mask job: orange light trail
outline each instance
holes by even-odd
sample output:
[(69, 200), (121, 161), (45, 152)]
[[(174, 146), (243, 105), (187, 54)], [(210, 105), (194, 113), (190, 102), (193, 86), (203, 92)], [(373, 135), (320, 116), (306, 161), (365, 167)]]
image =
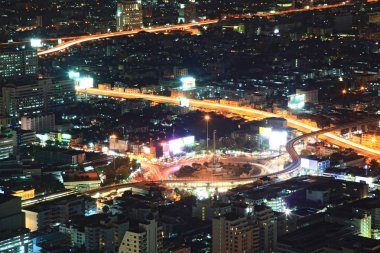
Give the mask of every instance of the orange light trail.
[[(202, 101), (204, 100), (189, 99), (190, 106), (213, 110), (217, 110), (221, 111), (226, 110), (230, 112), (247, 115), (252, 115), (264, 117), (284, 117), (277, 114), (255, 109), (245, 107), (241, 107), (226, 105), (210, 102)], [(169, 103), (179, 105), (179, 102), (176, 98), (154, 95), (138, 93), (127, 93), (110, 90), (101, 90), (94, 88), (90, 88), (85, 90), (77, 90), (80, 92), (95, 95), (99, 95), (130, 99), (131, 98), (141, 98), (161, 103)], [(338, 136), (331, 133), (324, 133), (323, 136), (340, 143), (347, 148), (352, 148), (361, 152), (366, 153), (370, 155), (380, 156), (380, 151), (351, 141)], [(285, 116), (288, 122), (299, 130), (304, 132), (306, 130), (312, 132), (316, 132), (321, 130), (320, 128), (312, 126), (301, 121), (290, 118)]]
[(42, 51), (38, 52), (39, 56), (45, 55), (61, 51), (66, 49), (70, 47), (84, 42), (102, 39), (119, 36), (136, 34), (140, 32), (147, 32), (151, 33), (167, 31), (172, 30), (177, 30), (190, 28), (194, 26), (199, 26), (213, 24), (220, 21), (214, 18), (213, 20), (207, 20), (196, 22), (176, 25), (166, 26), (161, 26), (157, 27), (149, 28), (138, 29), (130, 31), (112, 32), (108, 33), (91, 35), (85, 36), (81, 36), (76, 39), (70, 41), (64, 42), (52, 48)]

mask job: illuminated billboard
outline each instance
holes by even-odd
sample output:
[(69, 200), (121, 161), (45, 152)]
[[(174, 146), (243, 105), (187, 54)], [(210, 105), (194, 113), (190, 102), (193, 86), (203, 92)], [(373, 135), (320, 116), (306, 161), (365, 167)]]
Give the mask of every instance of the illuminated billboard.
[(178, 99), (180, 102), (180, 106), (183, 107), (189, 107), (190, 104), (189, 99), (188, 99), (184, 97), (178, 97)]
[(90, 77), (83, 77), (78, 79), (78, 86), (80, 89), (93, 88), (94, 86), (94, 79)]
[(285, 146), (287, 142), (287, 132), (284, 130), (280, 131), (272, 131), (272, 132), (269, 138), (269, 145), (270, 149), (274, 150), (278, 149), (282, 146)]
[(68, 73), (69, 79), (76, 80), (78, 80), (80, 77), (80, 73), (76, 71), (69, 71)]
[(303, 109), (303, 108), (305, 104), (305, 94), (293, 94), (288, 96), (288, 106), (290, 109), (297, 110)]
[(169, 151), (174, 155), (181, 153), (184, 149), (184, 147), (193, 146), (195, 141), (195, 140), (194, 136), (189, 136), (185, 137), (171, 140), (168, 142), (169, 147)]
[(259, 131), (260, 136), (264, 137), (264, 139), (268, 140), (269, 146), (270, 149), (274, 150), (278, 149), (282, 146), (285, 146), (287, 142), (287, 138), (288, 134), (286, 130), (280, 129), (274, 129), (267, 127), (261, 127), (260, 126)]
[(184, 77), (180, 79), (182, 84), (182, 87), (181, 85), (182, 90), (187, 90), (195, 88), (196, 84), (195, 86), (195, 78), (191, 77)]
[(33, 38), (34, 39), (30, 39), (30, 43), (31, 47), (35, 48), (39, 48), (42, 47), (42, 41), (41, 39), (37, 39)]
[(269, 137), (272, 132), (272, 128), (268, 127), (259, 127), (259, 134), (264, 137)]

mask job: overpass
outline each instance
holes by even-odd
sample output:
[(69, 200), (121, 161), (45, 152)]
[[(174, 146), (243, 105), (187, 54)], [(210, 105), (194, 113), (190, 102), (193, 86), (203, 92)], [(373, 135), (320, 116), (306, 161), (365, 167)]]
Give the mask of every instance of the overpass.
[[(286, 115), (285, 116), (269, 112), (248, 107), (243, 107), (220, 104), (216, 102), (193, 99), (189, 99), (189, 104), (191, 107), (222, 112), (227, 112), (236, 114), (261, 118), (270, 117), (282, 117), (287, 119), (289, 126), (293, 127), (302, 132), (308, 133), (321, 131), (322, 129), (311, 125), (302, 121)], [(167, 103), (179, 105), (179, 101), (175, 98), (164, 96), (139, 93), (129, 93), (112, 90), (102, 90), (94, 88), (90, 88), (86, 89), (79, 89), (78, 92), (84, 94), (129, 99), (133, 99), (140, 98), (159, 103)], [(319, 134), (321, 138), (326, 140), (338, 146), (346, 148), (350, 148), (366, 156), (376, 158), (380, 158), (380, 151), (354, 142), (338, 136), (327, 131), (324, 131)]]

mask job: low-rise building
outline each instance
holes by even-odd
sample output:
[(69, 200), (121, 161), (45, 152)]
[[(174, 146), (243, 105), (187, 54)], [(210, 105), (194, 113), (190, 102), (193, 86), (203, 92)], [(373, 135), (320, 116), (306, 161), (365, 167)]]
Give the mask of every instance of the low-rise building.
[(26, 227), (30, 229), (32, 232), (37, 230), (44, 229), (52, 225), (65, 223), (71, 218), (75, 216), (84, 214), (84, 197), (70, 196), (63, 198), (46, 202), (40, 203), (25, 207), (22, 210), (25, 214)]
[(69, 190), (76, 190), (78, 191), (87, 190), (99, 188), (101, 184), (101, 181), (97, 172), (75, 172), (73, 173), (67, 173), (63, 176), (64, 184), (65, 188)]
[(40, 149), (36, 149), (35, 156), (36, 161), (40, 162), (49, 163), (60, 163), (70, 165), (74, 165), (81, 164), (85, 161), (85, 157), (86, 157), (84, 152), (75, 150), (70, 150), (54, 148), (38, 148)]
[(31, 240), (29, 230), (25, 228), (25, 216), (21, 209), (21, 198), (5, 194), (0, 194), (0, 252), (13, 253), (23, 252), (24, 253), (33, 253), (33, 244)]
[(324, 171), (330, 167), (330, 161), (329, 159), (321, 158), (314, 156), (303, 156), (305, 157), (301, 157), (301, 168), (306, 170), (307, 174), (308, 173), (319, 175), (323, 174)]

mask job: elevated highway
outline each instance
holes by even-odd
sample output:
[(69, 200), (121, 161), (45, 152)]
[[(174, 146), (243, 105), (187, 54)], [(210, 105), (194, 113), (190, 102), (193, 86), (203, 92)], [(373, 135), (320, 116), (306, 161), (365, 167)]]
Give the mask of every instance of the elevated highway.
[[(57, 38), (53, 38), (43, 39), (46, 41), (56, 41), (60, 40), (64, 42), (49, 49), (38, 52), (38, 56), (42, 56), (61, 52), (68, 48), (85, 42), (109, 38), (126, 35), (131, 35), (136, 34), (140, 32), (147, 32), (151, 33), (169, 31), (174, 30), (187, 29), (192, 27), (199, 26), (214, 24), (219, 22), (219, 19), (213, 19), (211, 20), (204, 20), (196, 22), (163, 26), (154, 27), (138, 29), (130, 31), (112, 32), (91, 35), (75, 36)], [(307, 8), (298, 8), (279, 11), (273, 12), (265, 12), (263, 13), (249, 14), (227, 15), (226, 17), (239, 18), (270, 18), (276, 16), (286, 15), (291, 14), (305, 12), (339, 8), (352, 5), (349, 1), (342, 1), (344, 2), (333, 4), (328, 4), (316, 6), (312, 6)], [(373, 3), (378, 2), (378, 0), (369, 0), (368, 3)], [(11, 44), (9, 43), (0, 43), (3, 44)], [(14, 43), (20, 43), (18, 42), (11, 42)]]
[(138, 29), (129, 31), (113, 32), (91, 35), (74, 37), (74, 39), (69, 40), (49, 49), (38, 52), (38, 55), (41, 56), (59, 52), (71, 47), (85, 42), (115, 37), (119, 36), (132, 35), (136, 34), (140, 32), (145, 32), (152, 33), (169, 31), (174, 30), (178, 30), (185, 29), (193, 27), (198, 26), (208, 25), (217, 23), (220, 20), (216, 19), (211, 20), (205, 20), (197, 22), (188, 23), (175, 25), (165, 26), (159, 26), (155, 27)]
[[(221, 104), (211, 101), (193, 99), (189, 99), (189, 106), (207, 110), (212, 110), (222, 112), (227, 112), (245, 116), (249, 116), (258, 118), (273, 117), (282, 117), (287, 119), (288, 125), (295, 128), (300, 131), (306, 133), (322, 131), (323, 130), (290, 116), (277, 114), (248, 107), (244, 107)], [(129, 99), (133, 99), (140, 98), (159, 103), (167, 103), (179, 105), (179, 100), (175, 98), (164, 96), (139, 93), (129, 93), (112, 90), (101, 90), (94, 88), (87, 89), (78, 90), (79, 93), (93, 95)], [(380, 151), (348, 140), (329, 132), (324, 132), (320, 134), (320, 137), (336, 145), (346, 148), (350, 148), (362, 154), (376, 159), (380, 158)]]

